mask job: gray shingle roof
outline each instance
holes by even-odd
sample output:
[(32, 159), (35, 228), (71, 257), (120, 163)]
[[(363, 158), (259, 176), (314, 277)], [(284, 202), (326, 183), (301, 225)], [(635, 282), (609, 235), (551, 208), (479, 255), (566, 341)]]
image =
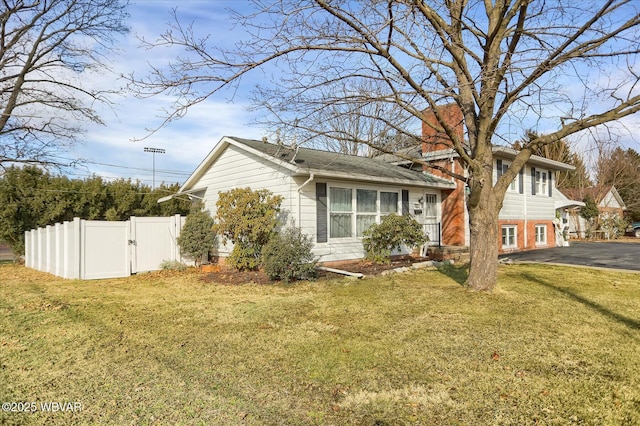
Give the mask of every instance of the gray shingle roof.
[(376, 158), (360, 157), (302, 147), (297, 148), (254, 140), (232, 137), (230, 138), (262, 153), (270, 156), (277, 160), (288, 162), (294, 166), (301, 172), (312, 173), (322, 175), (330, 175), (334, 173), (351, 177), (355, 179), (360, 178), (373, 177), (394, 180), (412, 181), (419, 185), (450, 186), (452, 182), (426, 173), (422, 173), (389, 163)]

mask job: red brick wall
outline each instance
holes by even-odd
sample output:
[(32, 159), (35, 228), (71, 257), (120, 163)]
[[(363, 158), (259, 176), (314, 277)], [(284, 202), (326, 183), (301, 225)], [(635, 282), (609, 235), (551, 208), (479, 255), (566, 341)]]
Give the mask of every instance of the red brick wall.
[[(444, 245), (465, 246), (465, 238), (465, 183), (459, 180), (455, 180), (456, 188), (450, 191), (442, 191), (442, 242)], [(462, 175), (464, 172), (459, 160), (456, 159), (453, 164), (455, 173)]]
[[(448, 191), (442, 191), (442, 244), (447, 245), (465, 246), (465, 207), (464, 203), (465, 195), (465, 183), (455, 179), (456, 189)], [(438, 122), (432, 109), (424, 111), (424, 120), (422, 124), (422, 149), (423, 153), (449, 149), (452, 145), (449, 138)], [(439, 108), (440, 113), (454, 130), (457, 137), (463, 139), (463, 118), (462, 113), (457, 104), (448, 104)], [(428, 172), (436, 176), (449, 180), (451, 177), (441, 171), (424, 167)], [(448, 158), (434, 163), (438, 166), (451, 170), (451, 162)], [(456, 159), (453, 164), (455, 173), (463, 175), (464, 171), (460, 161)]]
[[(429, 109), (424, 111), (422, 126), (422, 137), (423, 141), (422, 146), (423, 153), (426, 152), (437, 151), (449, 148), (452, 146), (450, 139), (438, 122), (433, 111)], [(461, 141), (463, 137), (463, 115), (458, 105), (454, 103), (439, 107), (440, 114), (450, 126), (454, 127), (454, 132)]]
[[(527, 233), (526, 238), (527, 240), (525, 245), (525, 220), (500, 220), (498, 226), (498, 242), (499, 252), (501, 253), (539, 248), (544, 247), (555, 247), (556, 240), (555, 237), (555, 229), (551, 220), (541, 220), (529, 219), (526, 223)], [(516, 233), (517, 247), (513, 248), (503, 249), (502, 244), (502, 231), (501, 229), (503, 225), (513, 225), (517, 227)], [(546, 235), (547, 241), (545, 245), (536, 245), (535, 240), (535, 229), (536, 225), (546, 225)]]

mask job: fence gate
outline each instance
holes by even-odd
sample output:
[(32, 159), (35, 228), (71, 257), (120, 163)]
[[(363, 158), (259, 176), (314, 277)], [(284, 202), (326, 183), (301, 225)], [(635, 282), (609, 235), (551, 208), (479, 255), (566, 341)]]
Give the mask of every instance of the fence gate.
[(173, 260), (182, 261), (179, 248), (176, 241), (186, 218), (179, 215), (169, 217), (138, 218), (133, 216), (127, 221), (116, 222), (106, 221), (83, 220), (76, 218), (72, 221), (32, 230), (25, 233), (25, 260), (27, 266), (65, 278), (96, 279), (125, 277), (138, 272), (159, 270), (162, 262)]
[(181, 228), (181, 217), (131, 217), (129, 222), (130, 224), (130, 236), (128, 243), (131, 254), (131, 273), (135, 273), (149, 271), (158, 270), (161, 263), (166, 260), (180, 259), (176, 240)]
[(127, 242), (130, 238), (130, 229), (129, 222), (89, 221), (82, 221), (81, 226), (82, 238), (80, 239), (81, 259), (80, 275), (81, 279), (92, 279), (126, 277), (130, 275), (130, 252), (127, 246)]

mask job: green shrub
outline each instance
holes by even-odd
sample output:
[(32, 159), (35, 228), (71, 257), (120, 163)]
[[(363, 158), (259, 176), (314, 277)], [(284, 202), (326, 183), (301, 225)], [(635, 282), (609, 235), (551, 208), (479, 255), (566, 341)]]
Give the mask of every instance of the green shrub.
[(580, 209), (580, 215), (588, 221), (590, 221), (595, 218), (599, 216), (600, 213), (597, 204), (591, 196), (589, 194), (582, 200), (586, 205)]
[(234, 245), (233, 251), (227, 260), (228, 265), (238, 270), (255, 270), (260, 266), (262, 249), (268, 242), (278, 223), (278, 215), (283, 197), (275, 195), (269, 190), (262, 190), (254, 191), (249, 188), (237, 188), (220, 193), (217, 203), (217, 222), (214, 226), (215, 231), (223, 238), (223, 244), (230, 240)]
[(624, 235), (627, 228), (629, 224), (626, 220), (615, 215), (616, 216), (605, 216), (601, 218), (600, 223), (600, 229), (606, 231), (607, 233), (606, 237), (615, 239), (619, 238)]
[(282, 233), (274, 234), (263, 249), (262, 257), (264, 270), (271, 279), (276, 279), (283, 280), (287, 283), (294, 280), (301, 280), (315, 278), (317, 260), (311, 252), (313, 245), (311, 238), (301, 232), (300, 228), (295, 227), (285, 229)]
[(422, 226), (413, 218), (407, 215), (400, 216), (396, 215), (389, 215), (383, 218), (381, 224), (372, 224), (363, 234), (363, 244), (366, 254), (366, 258), (377, 263), (389, 263), (392, 250), (398, 250), (403, 245), (410, 247), (415, 247), (425, 243), (427, 240), (423, 232)]
[(183, 255), (195, 261), (198, 267), (203, 257), (207, 256), (216, 243), (216, 236), (213, 228), (214, 224), (214, 220), (208, 211), (204, 211), (199, 208), (193, 210), (187, 215), (185, 223), (177, 240), (177, 242)]

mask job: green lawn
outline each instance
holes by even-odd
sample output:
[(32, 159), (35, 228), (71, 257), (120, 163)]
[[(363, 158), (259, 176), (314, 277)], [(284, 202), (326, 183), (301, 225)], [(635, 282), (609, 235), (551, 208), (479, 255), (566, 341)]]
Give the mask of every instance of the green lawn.
[[(572, 424), (607, 425), (640, 424), (640, 275), (573, 268), (527, 265), (501, 266), (499, 286), (493, 294), (472, 293), (459, 286), (461, 270), (414, 272), (391, 277), (265, 286), (230, 286), (202, 283), (199, 273), (157, 273), (117, 280), (81, 281), (64, 280), (13, 265), (0, 265), (0, 401), (38, 403), (36, 413), (0, 412), (0, 424), (200, 424), (439, 425), (524, 424)], [(81, 403), (81, 410), (46, 413), (39, 407), (42, 402)]]

